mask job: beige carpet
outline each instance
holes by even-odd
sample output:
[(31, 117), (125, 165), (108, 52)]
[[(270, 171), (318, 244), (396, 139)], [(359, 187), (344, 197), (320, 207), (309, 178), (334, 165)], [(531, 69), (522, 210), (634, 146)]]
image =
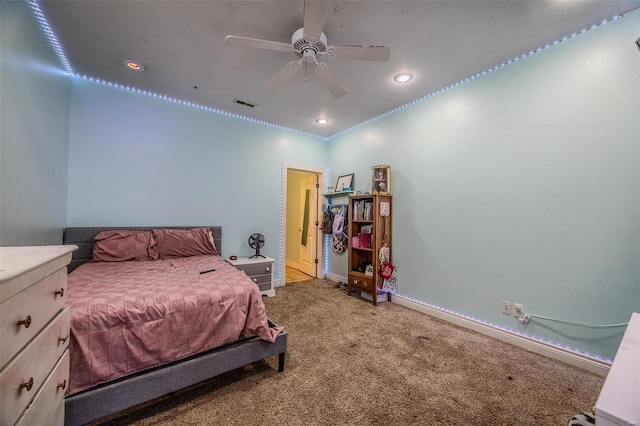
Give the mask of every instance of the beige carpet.
[(270, 317), (289, 331), (289, 343), (285, 371), (277, 373), (277, 357), (229, 373), (111, 421), (106, 424), (165, 425), (529, 425), (566, 425), (570, 417), (578, 412), (589, 411), (595, 403), (604, 379), (598, 376), (388, 302), (375, 307), (363, 300), (348, 296), (328, 281), (313, 280), (277, 288), (277, 297), (264, 299)]

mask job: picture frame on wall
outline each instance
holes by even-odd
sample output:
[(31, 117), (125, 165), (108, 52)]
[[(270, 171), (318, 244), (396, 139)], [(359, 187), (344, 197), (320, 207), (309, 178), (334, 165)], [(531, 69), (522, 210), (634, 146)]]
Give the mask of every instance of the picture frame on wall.
[(387, 195), (390, 194), (390, 177), (391, 179), (390, 166), (388, 165), (377, 165), (372, 167), (373, 172), (372, 181), (372, 194), (383, 194)]
[(354, 173), (349, 174), (345, 175), (338, 177), (338, 178), (335, 189), (336, 192), (350, 191), (353, 187)]

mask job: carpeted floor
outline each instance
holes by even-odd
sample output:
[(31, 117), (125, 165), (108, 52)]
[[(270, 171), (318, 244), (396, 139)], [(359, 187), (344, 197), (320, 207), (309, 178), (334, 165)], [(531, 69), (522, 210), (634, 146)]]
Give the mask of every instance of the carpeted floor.
[(388, 302), (375, 307), (363, 300), (348, 296), (329, 281), (311, 280), (277, 288), (276, 298), (263, 298), (270, 318), (287, 329), (289, 340), (285, 372), (277, 373), (277, 357), (229, 373), (107, 422), (111, 425), (475, 425), (566, 425), (571, 415), (591, 409), (604, 382), (604, 378)]

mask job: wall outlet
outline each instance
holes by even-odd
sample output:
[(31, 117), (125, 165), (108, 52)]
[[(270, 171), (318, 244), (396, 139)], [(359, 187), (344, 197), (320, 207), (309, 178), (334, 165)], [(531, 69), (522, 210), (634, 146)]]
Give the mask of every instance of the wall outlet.
[(501, 309), (502, 313), (509, 315), (511, 314), (512, 310), (512, 306), (511, 302), (502, 300), (504, 301), (501, 302)]
[(517, 317), (521, 317), (523, 314), (523, 305), (514, 303), (513, 306), (513, 316)]

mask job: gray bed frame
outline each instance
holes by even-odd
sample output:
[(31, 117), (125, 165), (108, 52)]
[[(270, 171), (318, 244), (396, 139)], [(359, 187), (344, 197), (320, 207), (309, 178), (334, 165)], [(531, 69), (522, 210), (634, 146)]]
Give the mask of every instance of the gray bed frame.
[[(81, 425), (108, 416), (209, 379), (224, 373), (264, 359), (268, 357), (278, 355), (278, 371), (283, 372), (288, 334), (283, 330), (272, 344), (257, 337), (248, 337), (184, 359), (147, 370), (110, 382), (96, 386), (67, 397), (65, 401), (65, 426)], [(72, 260), (68, 267), (69, 272), (86, 262), (91, 260), (95, 235), (102, 231), (115, 229), (148, 230), (161, 228), (184, 229), (193, 228), (197, 226), (157, 226), (153, 227), (71, 227), (64, 230), (63, 244), (75, 244), (80, 248), (74, 252)], [(216, 247), (221, 250), (222, 227), (212, 226)], [(276, 325), (269, 319), (269, 326)]]

